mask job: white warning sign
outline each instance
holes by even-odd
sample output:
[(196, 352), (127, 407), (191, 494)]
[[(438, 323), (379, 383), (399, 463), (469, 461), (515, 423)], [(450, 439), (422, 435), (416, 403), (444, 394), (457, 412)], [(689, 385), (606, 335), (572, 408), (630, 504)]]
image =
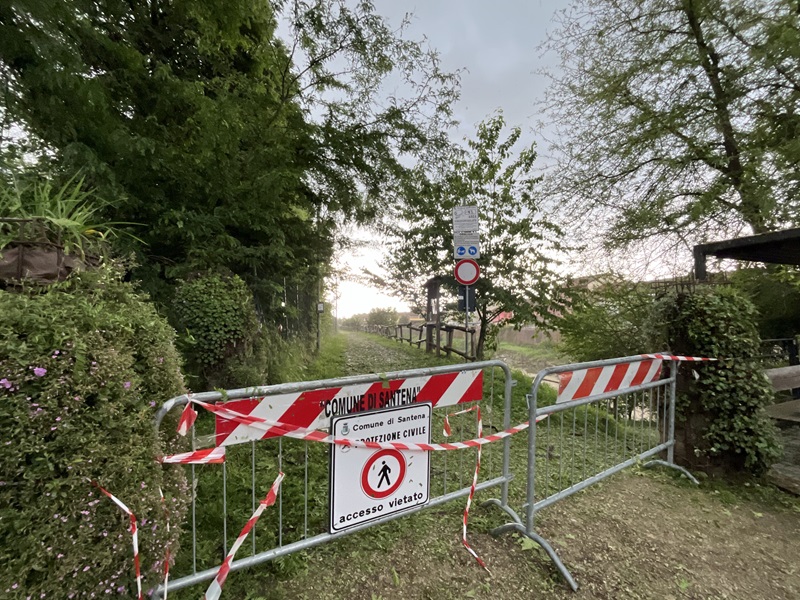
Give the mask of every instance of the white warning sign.
[[(333, 445), (331, 462), (330, 529), (332, 533), (427, 503), (429, 499), (430, 453), (392, 449), (355, 448)], [(430, 443), (431, 419), (431, 403), (420, 403), (389, 409), (336, 417), (332, 420), (331, 431), (335, 437), (378, 442), (395, 442)]]

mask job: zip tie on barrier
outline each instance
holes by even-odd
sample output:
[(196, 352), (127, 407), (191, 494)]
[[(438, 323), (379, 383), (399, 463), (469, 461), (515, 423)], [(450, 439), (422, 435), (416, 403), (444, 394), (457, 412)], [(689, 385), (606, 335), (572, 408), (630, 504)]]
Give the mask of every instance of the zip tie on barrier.
[(167, 537), (165, 552), (163, 594), (162, 600), (167, 600), (168, 590), (169, 570), (171, 554), (170, 553), (170, 525), (169, 512), (162, 489), (159, 486), (159, 493), (161, 498), (162, 506), (165, 517)]
[(641, 357), (656, 359), (674, 361), (704, 362), (713, 361), (717, 361), (717, 358), (697, 357), (686, 356), (678, 355), (656, 354), (642, 354)]
[(156, 461), (166, 464), (217, 464), (225, 462), (226, 455), (225, 447), (213, 447), (205, 449), (183, 453), (159, 457)]
[(120, 500), (101, 486), (95, 481), (91, 481), (92, 485), (96, 487), (128, 515), (130, 519), (130, 531), (132, 535), (132, 541), (134, 557), (134, 562), (137, 586), (138, 594), (138, 600), (143, 600), (138, 543), (137, 525), (137, 521), (133, 512)]
[(186, 436), (189, 430), (194, 423), (197, 417), (197, 411), (195, 411), (190, 402), (185, 407), (180, 417), (177, 429), (177, 433), (182, 436)]
[[(470, 545), (467, 540), (467, 528), (469, 513), (477, 484), (481, 461), (482, 446), (478, 445), (477, 450), (476, 463), (471, 486), (462, 518), (462, 543), (466, 549), (487, 572), (491, 575), (491, 572), (486, 564)], [(449, 417), (476, 411), (477, 419), (477, 433), (479, 437), (482, 437), (483, 432), (481, 410), (479, 404), (467, 409), (455, 412), (445, 416), (443, 427), (443, 434), (448, 437), (452, 434), (449, 422)]]
[(284, 473), (279, 471), (279, 474), (273, 483), (265, 499), (261, 501), (259, 505), (253, 514), (247, 522), (219, 568), (216, 576), (205, 593), (204, 600), (218, 600), (221, 594), (222, 588), (229, 573), (234, 555), (242, 544), (254, 526), (264, 510), (275, 503), (280, 485), (284, 477)]
[[(199, 405), (224, 419), (229, 420), (261, 430), (269, 430), (284, 436), (309, 441), (332, 444), (357, 448), (390, 449), (422, 452), (458, 450), (475, 447), (498, 441), (527, 429), (531, 425), (529, 421), (489, 436), (458, 442), (439, 444), (387, 442), (376, 442), (357, 440), (346, 438), (336, 438), (320, 430), (309, 429), (236, 412), (226, 408), (222, 405), (216, 405), (189, 398), (189, 402)], [(543, 415), (536, 419), (537, 423), (550, 415)]]

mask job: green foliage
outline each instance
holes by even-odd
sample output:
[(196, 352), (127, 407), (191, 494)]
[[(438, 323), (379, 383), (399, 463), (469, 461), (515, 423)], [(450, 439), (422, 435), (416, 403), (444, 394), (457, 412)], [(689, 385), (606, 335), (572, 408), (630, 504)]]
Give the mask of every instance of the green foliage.
[(438, 162), (418, 168), (415, 179), (403, 190), (394, 219), (387, 227), (392, 240), (387, 267), (389, 278), (376, 281), (419, 308), (423, 306), (424, 282), (433, 276), (440, 276), (445, 291), (455, 295), (456, 284), (452, 274), (452, 208), (464, 204), (477, 205), (481, 231), (481, 275), (476, 284), (476, 309), (481, 327), (476, 352), (482, 358), (489, 324), (503, 312), (513, 313), (508, 322), (513, 326), (546, 320), (562, 298), (553, 268), (555, 252), (562, 248), (560, 229), (549, 219), (536, 188), (541, 179), (534, 174), (535, 150), (533, 146), (517, 148), (522, 129), (515, 127), (505, 134), (505, 120), (497, 113), (478, 125), (475, 139), (467, 141), (467, 147), (439, 157)]
[(172, 306), (179, 330), (185, 332), (182, 345), (189, 365), (193, 373), (200, 378), (201, 387), (227, 387), (231, 384), (237, 387), (264, 383), (266, 378), (266, 367), (265, 342), (262, 338), (262, 327), (255, 311), (252, 295), (243, 280), (236, 276), (224, 277), (218, 274), (207, 274), (177, 285)]
[[(173, 344), (174, 332), (132, 285), (120, 282), (117, 270), (105, 267), (99, 271), (82, 273), (49, 288), (45, 293), (13, 293), (0, 291), (0, 309), (5, 325), (0, 331), (0, 428), (3, 432), (0, 472), (0, 583), (4, 598), (51, 598), (117, 596), (136, 597), (129, 520), (123, 512), (89, 484), (94, 480), (125, 502), (139, 518), (139, 544), (146, 591), (160, 582), (167, 543), (175, 554), (188, 486), (181, 469), (162, 467), (153, 459), (164, 452), (152, 429), (155, 405), (184, 391), (178, 356)], [(168, 536), (159, 489), (164, 491), (173, 528)]]
[(578, 361), (589, 361), (626, 356), (652, 351), (652, 330), (654, 294), (648, 287), (630, 282), (621, 277), (609, 275), (601, 278), (594, 289), (585, 289), (576, 294), (570, 309), (554, 322), (562, 335), (561, 348), (566, 355)]
[(393, 326), (397, 324), (399, 317), (397, 310), (390, 308), (373, 308), (366, 316), (366, 324), (372, 326)]
[(767, 339), (794, 337), (800, 333), (800, 287), (792, 284), (791, 280), (785, 277), (791, 271), (785, 267), (776, 273), (765, 269), (739, 269), (730, 275), (731, 282), (748, 296), (757, 308), (757, 323), (761, 337)]
[(107, 203), (99, 199), (92, 190), (87, 190), (82, 177), (73, 176), (57, 189), (49, 179), (35, 179), (31, 182), (15, 181), (10, 184), (0, 183), (0, 218), (19, 219), (20, 223), (5, 223), (0, 229), (0, 251), (13, 242), (47, 242), (61, 246), (66, 253), (85, 256), (86, 252), (97, 252), (102, 241), (117, 234), (120, 223), (103, 222), (100, 216)]
[(737, 471), (746, 470), (756, 474), (762, 473), (780, 456), (780, 447), (774, 425), (764, 412), (764, 407), (774, 401), (774, 393), (757, 360), (760, 341), (755, 323), (757, 315), (754, 305), (733, 288), (702, 288), (689, 295), (681, 295), (663, 304), (662, 311), (671, 350), (683, 354), (718, 358), (718, 361), (695, 367), (700, 376), (696, 380), (684, 374), (679, 402), (680, 418), (689, 436), (687, 442), (693, 451), (698, 466), (712, 469), (717, 468)]
[[(87, 182), (116, 203), (105, 212), (115, 219), (144, 223), (141, 236), (148, 248), (121, 239), (136, 252), (140, 266), (133, 275), (161, 302), (171, 296), (164, 286), (197, 271), (224, 268), (242, 277), (254, 292), (263, 318), (279, 323), (283, 315), (280, 304), (287, 285), (313, 290), (331, 257), (337, 224), (350, 219), (367, 220), (381, 208), (386, 188), (396, 186), (406, 172), (399, 155), (419, 151), (444, 139), (457, 78), (440, 71), (436, 54), (386, 24), (369, 2), (352, 3), (336, 0), (293, 3), (240, 0), (176, 0), (168, 3), (68, 0), (53, 6), (34, 0), (15, 0), (0, 7), (0, 111), (21, 137), (8, 141), (17, 156), (27, 149), (47, 167), (86, 174)], [(390, 95), (382, 93), (385, 82), (403, 88)], [(285, 40), (278, 37), (278, 17), (283, 21)]]
[(668, 237), (670, 246), (720, 236), (743, 226), (759, 233), (799, 222), (797, 115), (800, 25), (794, 0), (755, 0), (751, 2), (664, 0), (575, 0), (572, 9), (560, 14), (558, 26), (545, 46), (561, 64), (550, 73), (552, 84), (542, 104), (556, 130), (553, 147), (558, 162), (549, 181), (554, 202), (566, 206), (577, 231), (603, 229), (595, 238), (606, 247), (621, 248), (645, 239), (648, 253), (659, 235)]

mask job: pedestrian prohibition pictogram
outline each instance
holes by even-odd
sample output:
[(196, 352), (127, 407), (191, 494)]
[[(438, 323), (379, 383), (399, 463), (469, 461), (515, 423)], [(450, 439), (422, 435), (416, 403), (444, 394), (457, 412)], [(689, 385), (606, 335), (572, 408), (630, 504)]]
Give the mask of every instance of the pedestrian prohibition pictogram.
[(378, 499), (385, 498), (395, 492), (404, 481), (406, 473), (406, 464), (404, 456), (400, 451), (393, 449), (384, 449), (374, 453), (369, 459), (362, 470), (361, 479), (361, 488), (367, 496)]
[[(337, 445), (331, 451), (330, 532), (335, 533), (366, 522), (383, 519), (390, 515), (426, 504), (429, 498), (430, 453), (390, 449), (359, 448)], [(432, 407), (430, 403), (413, 402), (406, 405), (382, 410), (362, 412), (334, 417), (331, 423), (331, 432), (335, 437), (377, 442), (430, 443), (430, 432)]]

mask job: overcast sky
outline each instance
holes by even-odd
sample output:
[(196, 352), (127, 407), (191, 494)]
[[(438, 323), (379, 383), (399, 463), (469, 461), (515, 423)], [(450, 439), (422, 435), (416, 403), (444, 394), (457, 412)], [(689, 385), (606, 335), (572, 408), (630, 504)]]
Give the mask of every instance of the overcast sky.
[[(443, 70), (452, 72), (461, 69), (461, 97), (455, 108), (455, 115), (462, 125), (453, 135), (459, 139), (473, 134), (475, 125), (498, 109), (502, 108), (507, 124), (521, 126), (525, 134), (525, 142), (534, 141), (540, 144), (540, 153), (544, 153), (541, 138), (535, 130), (534, 100), (542, 95), (547, 81), (535, 72), (546, 64), (537, 48), (545, 38), (555, 12), (570, 3), (566, 0), (375, 0), (376, 11), (397, 27), (407, 12), (413, 14), (408, 35), (411, 39), (427, 38), (431, 46), (440, 53)], [(407, 308), (395, 299), (355, 283), (346, 282), (342, 284), (338, 308), (339, 316), (343, 318), (378, 307)], [(373, 270), (379, 261), (373, 254), (350, 255), (344, 260), (356, 272), (365, 266)]]

